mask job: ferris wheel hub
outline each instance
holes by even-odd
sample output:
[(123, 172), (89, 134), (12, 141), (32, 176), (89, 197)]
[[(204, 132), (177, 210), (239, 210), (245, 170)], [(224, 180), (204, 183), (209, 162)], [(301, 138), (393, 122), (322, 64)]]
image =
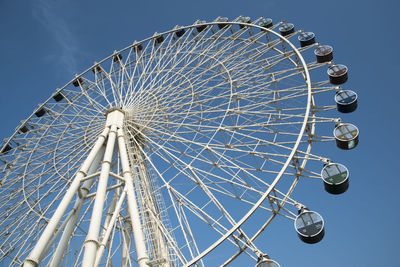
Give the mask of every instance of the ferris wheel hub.
[(124, 117), (125, 113), (122, 109), (113, 107), (115, 108), (108, 109), (106, 112), (106, 127), (113, 125), (117, 126), (118, 128), (122, 128), (123, 126)]

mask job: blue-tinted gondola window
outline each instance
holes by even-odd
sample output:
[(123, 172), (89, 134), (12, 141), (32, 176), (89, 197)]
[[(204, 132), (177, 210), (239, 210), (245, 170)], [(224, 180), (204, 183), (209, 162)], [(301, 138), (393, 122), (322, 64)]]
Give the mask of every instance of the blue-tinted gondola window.
[(329, 183), (333, 184), (337, 184), (341, 183), (348, 178), (348, 171), (347, 169), (344, 165), (340, 164), (334, 163), (328, 165), (323, 168), (322, 175), (323, 179)]
[(314, 38), (315, 36), (315, 34), (311, 32), (302, 32), (299, 36), (299, 38), (298, 36), (299, 41), (308, 41)]
[(334, 134), (337, 139), (347, 141), (353, 140), (357, 135), (358, 137), (358, 128), (351, 124), (342, 124), (335, 128)]
[(336, 77), (341, 76), (347, 73), (347, 68), (346, 66), (341, 64), (336, 64), (338, 65), (333, 65), (328, 68), (328, 75)]
[(313, 236), (317, 234), (322, 230), (323, 224), (322, 217), (317, 214), (318, 213), (312, 212), (303, 212), (297, 217), (296, 222), (296, 228), (298, 232), (306, 236)]
[(320, 45), (322, 46), (318, 46), (315, 50), (315, 54), (319, 56), (324, 56), (329, 54), (332, 53), (333, 49), (331, 46), (327, 45)]
[(264, 18), (260, 21), (259, 25), (262, 26), (267, 26), (272, 25), (272, 19), (268, 18)]
[(355, 92), (348, 90), (344, 90), (339, 92), (335, 95), (335, 101), (340, 104), (349, 104), (355, 101), (357, 97), (357, 95)]
[(241, 17), (240, 20), (241, 22), (246, 23), (251, 23), (251, 21), (250, 17)]
[(286, 32), (292, 30), (294, 28), (294, 24), (290, 23), (286, 23), (282, 24), (279, 28), (280, 31), (282, 32)]
[(267, 260), (265, 259), (261, 261), (262, 262), (257, 263), (256, 267), (279, 267), (279, 265), (275, 262), (271, 260)]

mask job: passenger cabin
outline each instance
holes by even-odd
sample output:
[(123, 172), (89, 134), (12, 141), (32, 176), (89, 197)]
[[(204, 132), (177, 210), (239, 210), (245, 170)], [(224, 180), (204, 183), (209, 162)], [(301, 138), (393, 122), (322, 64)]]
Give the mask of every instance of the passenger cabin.
[(294, 25), (295, 24), (289, 23), (283, 23), (279, 28), (279, 30), (282, 36), (286, 36), (290, 34), (294, 33), (295, 28)]
[(347, 123), (339, 123), (334, 130), (334, 136), (336, 140), (336, 146), (340, 148), (345, 150), (349, 150), (354, 148), (358, 145), (359, 139), (359, 131), (357, 127), (351, 124)]
[(321, 216), (317, 212), (306, 210), (308, 209), (302, 209), (298, 215), (295, 220), (295, 228), (297, 232), (299, 237), (303, 242), (311, 244), (316, 243), (322, 240), (324, 236), (325, 231), (324, 230), (324, 222)]
[(347, 190), (349, 186), (349, 174), (348, 170), (344, 165), (337, 163), (329, 163), (324, 166), (321, 172), (321, 176), (323, 180), (324, 184), (324, 187), (326, 191), (332, 194), (341, 194), (347, 191)]

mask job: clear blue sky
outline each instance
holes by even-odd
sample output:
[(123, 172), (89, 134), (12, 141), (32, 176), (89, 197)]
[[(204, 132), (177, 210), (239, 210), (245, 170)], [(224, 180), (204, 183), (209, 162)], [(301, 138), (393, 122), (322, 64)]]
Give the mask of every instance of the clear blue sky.
[(61, 87), (79, 73), (116, 50), (124, 48), (136, 40), (141, 40), (157, 32), (166, 31), (177, 25), (190, 25), (198, 18), (211, 22), (218, 16), (225, 16), (232, 19), (241, 14), (255, 18), (261, 16), (270, 17), (275, 21), (286, 20), (295, 24), (296, 28), (315, 32), (318, 40), (335, 48), (335, 62), (346, 64), (349, 68), (349, 80), (346, 87), (359, 93), (359, 107), (356, 112), (342, 117), (360, 128), (360, 144), (354, 151), (339, 151), (333, 144), (327, 151), (316, 146), (316, 150), (347, 166), (351, 173), (350, 188), (344, 195), (334, 196), (324, 192), (322, 185), (301, 184), (303, 189), (309, 186), (309, 193), (295, 196), (301, 201), (324, 216), (326, 223), (326, 236), (320, 244), (308, 245), (298, 241), (291, 222), (278, 226), (273, 226), (265, 236), (265, 250), (284, 267), (299, 266), (399, 266), (398, 254), (400, 247), (399, 215), (397, 199), (400, 183), (398, 171), (399, 135), (399, 104), (400, 94), (399, 81), (400, 67), (398, 10), (400, 3), (394, 0), (336, 1), (308, 0), (304, 1), (250, 0), (190, 1), (186, 0), (156, 1), (54, 0), (0, 0), (0, 88), (1, 92), (0, 105), (1, 120), (0, 137), (5, 138), (11, 135), (19, 122), (29, 116), (38, 104), (44, 101), (57, 87)]

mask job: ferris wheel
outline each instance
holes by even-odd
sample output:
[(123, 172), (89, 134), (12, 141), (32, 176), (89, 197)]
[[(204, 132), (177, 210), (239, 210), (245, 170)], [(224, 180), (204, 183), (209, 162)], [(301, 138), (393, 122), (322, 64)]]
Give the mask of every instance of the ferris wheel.
[[(317, 243), (324, 235), (324, 222), (320, 214), (291, 196), (297, 185), (305, 179), (321, 180), (327, 192), (338, 195), (348, 189), (349, 171), (345, 166), (310, 152), (313, 142), (332, 141), (341, 149), (352, 149), (358, 145), (358, 129), (355, 125), (322, 114), (329, 111), (352, 112), (357, 108), (357, 93), (341, 88), (349, 76), (346, 65), (333, 63), (333, 47), (316, 43), (314, 33), (295, 30), (294, 24), (283, 22), (274, 24), (271, 19), (261, 17), (253, 21), (247, 17), (241, 16), (233, 20), (221, 17), (212, 22), (198, 21), (189, 26), (177, 26), (172, 30), (154, 35), (114, 53), (75, 77), (36, 108), (32, 114), (18, 126), (13, 135), (4, 141), (0, 151), (1, 168), (0, 185), (0, 262), (5, 265), (45, 266), (226, 266), (239, 259), (255, 266), (280, 266), (267, 252), (260, 249), (257, 240), (277, 216), (294, 222), (295, 232), (305, 243)], [(314, 80), (309, 74), (320, 69), (327, 70), (326, 79)], [(332, 127), (333, 136), (318, 135), (318, 126)], [(316, 103), (317, 95), (331, 94), (332, 103)], [(320, 163), (320, 170), (306, 169), (306, 163), (310, 161)]]

